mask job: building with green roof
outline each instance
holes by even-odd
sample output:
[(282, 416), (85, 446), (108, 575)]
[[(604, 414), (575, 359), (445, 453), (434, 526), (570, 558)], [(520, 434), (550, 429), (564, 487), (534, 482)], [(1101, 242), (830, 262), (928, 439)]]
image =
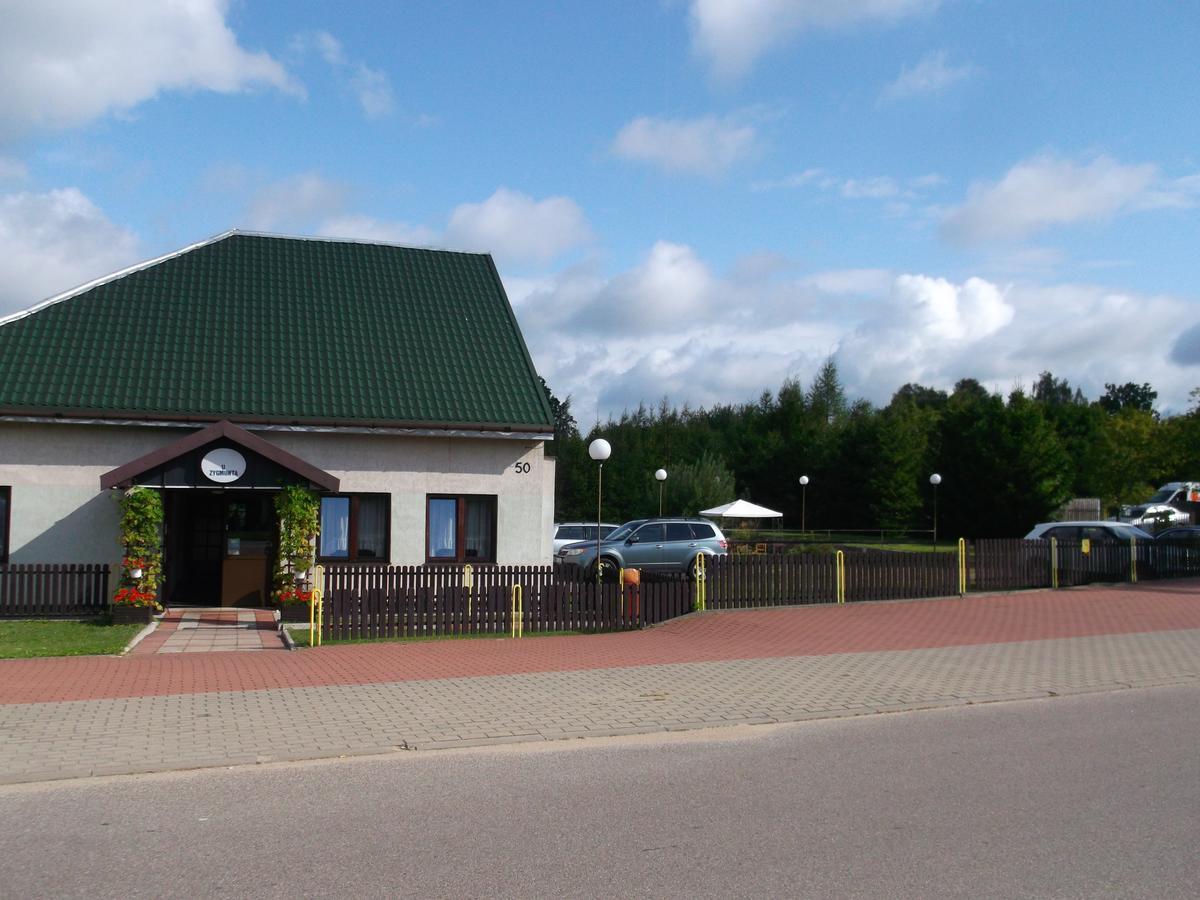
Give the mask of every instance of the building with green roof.
[(0, 320), (0, 563), (120, 562), (116, 494), (138, 485), (162, 492), (165, 525), (162, 599), (169, 603), (256, 605), (267, 602), (278, 526), (272, 500), (287, 484), (307, 487), (320, 497), (319, 561), (330, 563), (452, 564), (538, 564), (550, 562), (554, 472), (543, 446), (553, 433), (552, 411), (490, 255), (341, 240), (283, 237), (232, 231), (103, 278)]

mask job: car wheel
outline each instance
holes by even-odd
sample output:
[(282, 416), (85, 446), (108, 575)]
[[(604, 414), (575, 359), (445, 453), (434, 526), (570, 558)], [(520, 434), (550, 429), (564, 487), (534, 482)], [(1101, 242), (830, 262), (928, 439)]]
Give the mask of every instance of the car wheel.
[(600, 571), (600, 581), (607, 583), (615, 583), (619, 580), (620, 567), (615, 560), (605, 557), (599, 561)]

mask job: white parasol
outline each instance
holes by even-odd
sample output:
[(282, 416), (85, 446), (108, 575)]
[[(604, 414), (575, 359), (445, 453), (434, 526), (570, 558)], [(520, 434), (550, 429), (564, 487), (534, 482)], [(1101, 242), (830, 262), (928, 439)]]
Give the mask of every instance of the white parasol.
[(782, 517), (784, 514), (740, 499), (723, 505), (701, 511), (701, 515), (721, 517), (731, 519), (774, 518)]

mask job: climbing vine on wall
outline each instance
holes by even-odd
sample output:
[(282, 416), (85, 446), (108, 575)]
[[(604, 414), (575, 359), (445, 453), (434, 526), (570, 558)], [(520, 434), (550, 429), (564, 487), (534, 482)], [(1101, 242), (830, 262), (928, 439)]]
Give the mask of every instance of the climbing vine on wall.
[(311, 570), (314, 560), (314, 541), (319, 529), (319, 500), (313, 492), (301, 486), (284, 487), (275, 498), (274, 504), (279, 523), (278, 564), (274, 581), (274, 597), (278, 603), (303, 602), (306, 598), (304, 592), (299, 591), (296, 582), (297, 575)]
[(119, 497), (121, 512), (119, 540), (124, 549), (124, 553), (117, 591), (113, 602), (139, 606), (159, 606), (158, 595), (162, 573), (162, 541), (163, 503), (161, 494), (152, 488), (134, 487)]

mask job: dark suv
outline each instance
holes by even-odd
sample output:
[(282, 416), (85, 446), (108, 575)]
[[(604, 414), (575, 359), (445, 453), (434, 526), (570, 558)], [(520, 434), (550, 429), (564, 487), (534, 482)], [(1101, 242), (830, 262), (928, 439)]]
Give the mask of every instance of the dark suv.
[[(618, 570), (624, 568), (636, 568), (648, 574), (663, 573), (690, 573), (697, 556), (703, 554), (711, 556), (728, 554), (728, 543), (718, 527), (711, 521), (699, 518), (653, 518), (627, 522), (600, 542), (600, 566), (604, 578), (615, 578)], [(556, 561), (594, 577), (597, 546), (593, 541), (568, 544), (557, 552)]]

